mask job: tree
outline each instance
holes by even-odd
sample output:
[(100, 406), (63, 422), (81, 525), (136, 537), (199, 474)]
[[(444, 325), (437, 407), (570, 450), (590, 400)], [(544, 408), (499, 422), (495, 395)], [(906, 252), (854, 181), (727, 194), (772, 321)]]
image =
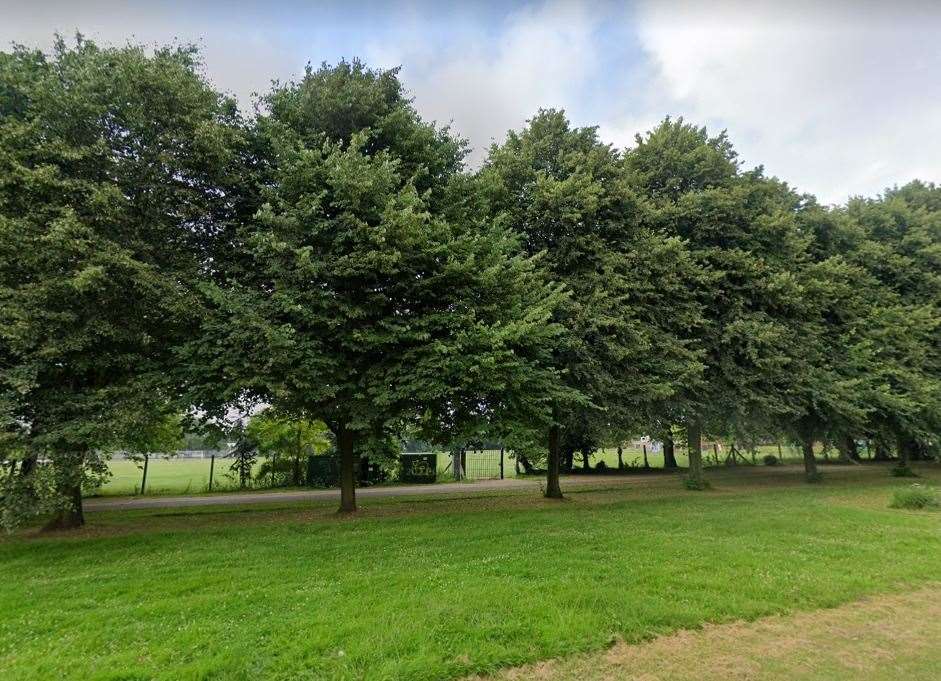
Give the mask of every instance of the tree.
[(232, 201), (225, 188), (239, 176), (237, 150), (242, 134), (235, 103), (211, 90), (199, 73), (196, 51), (188, 47), (157, 49), (151, 56), (142, 48), (101, 49), (79, 36), (72, 48), (59, 38), (51, 56), (18, 47), (0, 57), (0, 408), (4, 429), (16, 431), (27, 457), (20, 469), (28, 487), (34, 479), (36, 504), (19, 504), (22, 516), (57, 509), (51, 527), (71, 527), (82, 524), (81, 486), (95, 486), (107, 473), (101, 454), (162, 418), (175, 393), (169, 379), (174, 349), (197, 325), (200, 307), (189, 286), (202, 275), (207, 243), (232, 214)]
[(264, 204), (244, 235), (252, 267), (221, 283), (206, 286), (207, 304), (213, 309), (198, 340), (187, 349), (188, 363), (203, 377), (193, 396), (206, 410), (218, 409), (221, 401), (261, 399), (298, 418), (323, 420), (334, 434), (340, 457), (342, 513), (355, 511), (354, 451), (357, 441), (380, 438), (403, 420), (455, 423), (509, 411), (543, 419), (552, 398), (560, 393), (556, 373), (542, 361), (559, 330), (548, 319), (565, 294), (545, 280), (532, 259), (519, 255), (515, 237), (499, 226), (477, 223), (458, 204), (464, 143), (421, 119), (403, 93), (395, 71), (374, 71), (355, 61), (308, 71), (302, 81), (278, 86), (264, 100), (270, 112), (257, 122), (270, 171), (263, 193)]
[(257, 443), (246, 432), (245, 427), (240, 424), (232, 430), (235, 437), (235, 443), (228, 455), (233, 460), (229, 467), (230, 472), (238, 478), (240, 488), (246, 487), (251, 480), (255, 464), (259, 453)]
[(699, 305), (699, 314), (678, 330), (680, 339), (702, 359), (705, 371), (680, 386), (661, 414), (660, 422), (686, 422), (690, 463), (688, 488), (703, 488), (701, 445), (703, 428), (725, 431), (730, 421), (767, 420), (793, 411), (786, 397), (789, 374), (799, 332), (789, 322), (802, 316), (801, 290), (791, 271), (793, 262), (803, 257), (807, 239), (797, 229), (794, 215), (801, 201), (786, 185), (764, 175), (761, 168), (743, 172), (725, 132), (712, 138), (704, 128), (668, 118), (644, 136), (638, 136), (635, 146), (626, 152), (625, 162), (636, 190), (648, 196), (655, 207), (652, 223), (662, 236), (681, 240), (702, 275), (692, 282), (688, 293)]
[(246, 435), (256, 444), (258, 452), (270, 458), (273, 472), (275, 456), (282, 456), (291, 463), (291, 483), (298, 487), (303, 483), (301, 470), (302, 464), (307, 456), (325, 453), (332, 445), (327, 436), (327, 427), (323, 422), (289, 418), (268, 409), (252, 417), (245, 428)]
[(874, 370), (879, 389), (872, 392), (870, 426), (877, 440), (897, 442), (902, 467), (907, 468), (908, 458), (919, 455), (941, 428), (941, 188), (915, 181), (901, 188), (889, 190), (883, 196), (873, 200), (855, 199), (848, 203), (845, 214), (857, 236), (854, 249), (847, 253), (854, 263), (868, 273), (876, 283), (869, 328), (876, 351)]
[(572, 128), (562, 111), (542, 110), (519, 133), (511, 131), (503, 145), (493, 147), (480, 176), (490, 212), (499, 221), (520, 234), (525, 255), (538, 256), (547, 276), (565, 285), (573, 294), (556, 312), (554, 319), (566, 329), (553, 350), (553, 362), (569, 389), (588, 398), (583, 404), (555, 404), (548, 434), (548, 471), (546, 497), (562, 497), (558, 476), (562, 451), (570, 462), (572, 451), (583, 451), (584, 464), (610, 431), (629, 432), (644, 420), (648, 405), (670, 397), (677, 381), (691, 381), (701, 370), (696, 354), (673, 334), (674, 323), (689, 323), (686, 315), (696, 316), (695, 309), (686, 305), (685, 279), (697, 276), (680, 240), (664, 239), (647, 229), (648, 210), (642, 198), (628, 185), (619, 153), (598, 139), (596, 128)]

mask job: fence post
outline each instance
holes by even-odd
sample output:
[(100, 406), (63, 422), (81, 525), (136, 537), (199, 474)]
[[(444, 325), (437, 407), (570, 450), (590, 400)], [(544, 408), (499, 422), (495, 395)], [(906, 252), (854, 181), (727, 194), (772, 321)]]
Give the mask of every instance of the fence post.
[(146, 485), (146, 481), (148, 469), (149, 455), (145, 453), (145, 459), (142, 478), (140, 495), (144, 496)]
[(214, 466), (215, 454), (212, 454), (211, 456), (210, 473), (209, 478), (208, 491), (211, 492), (213, 483)]
[(500, 451), (500, 480), (504, 479), (504, 447), (501, 446)]

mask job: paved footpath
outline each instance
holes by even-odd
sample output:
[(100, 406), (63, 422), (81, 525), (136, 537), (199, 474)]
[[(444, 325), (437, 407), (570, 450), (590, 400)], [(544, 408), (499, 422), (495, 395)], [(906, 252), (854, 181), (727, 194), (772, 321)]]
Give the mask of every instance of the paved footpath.
[[(84, 509), (89, 511), (106, 510), (162, 508), (196, 506), (235, 505), (316, 500), (339, 500), (339, 489), (324, 490), (303, 490), (224, 493), (212, 495), (94, 498), (85, 500)], [(543, 481), (539, 478), (516, 479), (510, 478), (501, 480), (488, 480), (420, 485), (382, 486), (357, 488), (357, 498), (445, 495), (458, 495), (470, 493), (530, 488), (537, 489)], [(609, 483), (626, 479), (604, 476), (583, 476), (578, 482)], [(566, 482), (574, 482), (576, 477), (568, 477)]]
[[(198, 495), (138, 497), (102, 497), (85, 499), (84, 509), (88, 511), (234, 505), (292, 502), (314, 500), (339, 500), (339, 489), (307, 490), (239, 492)], [(482, 492), (517, 490), (538, 490), (544, 483), (544, 477), (531, 477), (444, 483), (421, 485), (400, 485), (357, 488), (358, 499), (390, 497), (448, 495), (457, 496)], [(597, 486), (643, 485), (666, 476), (682, 473), (683, 468), (673, 472), (655, 471), (650, 474), (600, 475), (566, 474), (562, 479), (563, 489), (581, 488)], [(798, 465), (785, 465), (772, 469), (762, 466), (743, 466), (732, 469), (710, 469), (709, 478), (716, 481), (728, 476), (756, 478), (781, 478), (787, 475), (802, 476), (802, 467)], [(854, 467), (830, 466), (828, 471), (839, 468), (854, 469)]]

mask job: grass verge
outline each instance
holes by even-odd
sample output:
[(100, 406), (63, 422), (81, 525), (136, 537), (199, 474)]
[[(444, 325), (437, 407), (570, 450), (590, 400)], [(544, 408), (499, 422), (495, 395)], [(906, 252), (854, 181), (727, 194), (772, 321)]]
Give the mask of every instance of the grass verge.
[[(941, 514), (887, 510), (888, 498), (903, 484), (879, 468), (833, 470), (822, 485), (800, 484), (798, 472), (775, 468), (762, 476), (729, 474), (712, 477), (714, 490), (690, 495), (671, 477), (651, 476), (648, 483), (574, 492), (562, 503), (542, 500), (529, 491), (454, 499), (391, 499), (371, 502), (359, 518), (339, 519), (331, 513), (336, 502), (289, 506), (92, 513), (89, 528), (73, 536), (24, 535), (0, 541), (0, 677), (7, 679), (432, 679), (451, 678), (602, 648), (615, 639), (635, 641), (704, 624), (830, 607), (874, 593), (903, 590), (934, 574), (941, 559)], [(938, 482), (937, 469), (918, 472)]]

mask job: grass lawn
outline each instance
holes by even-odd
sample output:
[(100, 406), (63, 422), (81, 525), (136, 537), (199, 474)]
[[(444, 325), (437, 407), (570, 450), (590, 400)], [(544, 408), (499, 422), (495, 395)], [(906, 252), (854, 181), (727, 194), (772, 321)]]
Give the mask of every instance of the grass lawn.
[[(207, 490), (210, 470), (210, 459), (172, 459), (152, 458), (148, 464), (146, 494), (182, 494), (203, 492)], [(132, 461), (124, 460), (112, 460), (108, 463), (112, 474), (111, 480), (96, 492), (101, 495), (133, 495), (139, 493), (142, 477), (142, 468)], [(232, 461), (218, 458), (215, 463), (214, 480), (214, 489), (225, 489), (235, 483), (224, 477)]]
[[(683, 630), (639, 644), (618, 643), (606, 649), (506, 669), (486, 679), (493, 681), (520, 681), (527, 678), (542, 681), (803, 681), (859, 681), (937, 681), (941, 662), (941, 584), (895, 594), (873, 596), (834, 608), (707, 626), (695, 631)], [(878, 636), (859, 635), (863, 632), (878, 632)]]
[[(744, 476), (728, 470), (711, 475), (715, 488), (705, 493), (685, 492), (675, 476), (655, 476), (605, 488), (570, 492), (568, 502), (548, 502), (527, 491), (451, 499), (373, 499), (357, 518), (334, 517), (335, 502), (277, 507), (237, 507), (89, 513), (89, 527), (72, 536), (24, 535), (0, 540), (0, 679), (441, 679), (603, 648), (618, 638), (634, 641), (705, 623), (832, 607), (873, 593), (899, 593), (937, 578), (941, 557), (941, 513), (888, 510), (892, 490), (911, 482), (889, 478), (883, 466), (827, 467), (822, 485), (802, 485), (799, 470), (790, 467)], [(922, 474), (941, 485), (941, 470), (925, 467)]]

